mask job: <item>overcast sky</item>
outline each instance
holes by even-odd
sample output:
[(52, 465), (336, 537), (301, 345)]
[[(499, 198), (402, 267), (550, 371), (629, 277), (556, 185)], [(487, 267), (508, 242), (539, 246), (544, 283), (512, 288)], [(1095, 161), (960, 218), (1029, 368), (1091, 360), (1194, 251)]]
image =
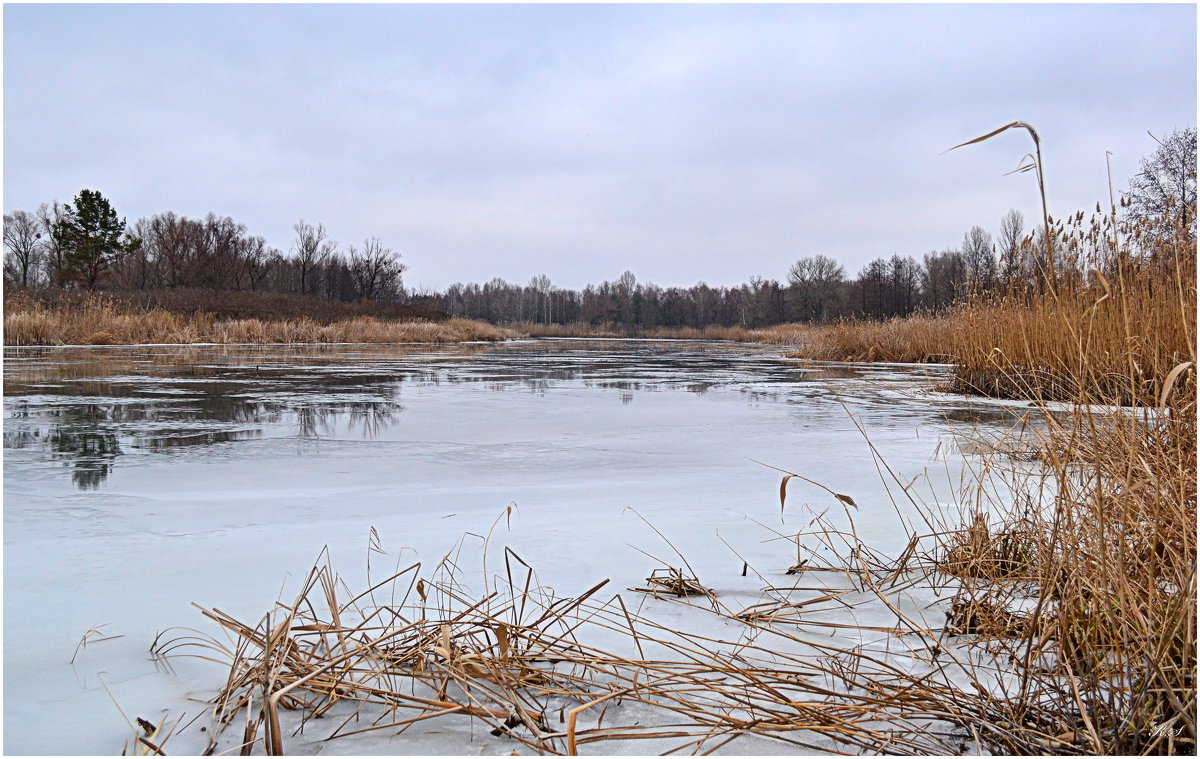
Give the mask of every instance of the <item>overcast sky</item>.
[(521, 283), (542, 272), (564, 288), (615, 278), (626, 269), (659, 285), (737, 284), (754, 275), (782, 279), (795, 258), (823, 252), (843, 262), (851, 275), (874, 256), (952, 248), (975, 223), (994, 233), (1008, 208), (1019, 208), (1031, 223), (1041, 215), (1033, 174), (1005, 176), (1033, 146), (1022, 131), (943, 155), (946, 148), (1019, 118), (1041, 132), (1052, 216), (1107, 204), (1106, 149), (1120, 190), (1161, 135), (1196, 123), (1196, 8), (1190, 5), (953, 6), (454, 6), (153, 6), (5, 5), (4, 10), (4, 212), (97, 189), (130, 221), (168, 209), (187, 216), (228, 215), (287, 252), (296, 220), (322, 223), (343, 248), (374, 235), (405, 256), (408, 285), (433, 287), (500, 276)]

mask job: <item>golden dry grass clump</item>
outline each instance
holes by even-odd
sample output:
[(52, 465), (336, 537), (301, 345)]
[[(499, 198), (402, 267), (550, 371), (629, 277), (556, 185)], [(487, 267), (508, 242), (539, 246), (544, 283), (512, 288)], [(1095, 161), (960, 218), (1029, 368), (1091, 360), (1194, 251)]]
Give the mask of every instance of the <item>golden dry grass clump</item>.
[(4, 299), (4, 328), (6, 345), (90, 344), (95, 345), (181, 342), (194, 342), (197, 334), (211, 325), (211, 320), (200, 317), (188, 318), (158, 309), (139, 310), (126, 307), (109, 298), (95, 296), (79, 300), (68, 305), (48, 306), (20, 294)]
[(206, 312), (178, 314), (155, 308), (138, 308), (118, 300), (99, 295), (49, 304), (19, 295), (4, 300), (4, 341), (6, 345), (96, 345), (218, 343), (399, 343), (406, 342), (437, 343), (504, 340), (517, 336), (514, 331), (466, 319), (431, 321), (422, 319), (394, 320), (363, 316), (351, 317), (325, 324), (306, 317), (263, 320), (255, 318), (219, 319)]
[(957, 346), (960, 340), (961, 325), (953, 312), (939, 316), (921, 315), (895, 318), (884, 321), (847, 321), (809, 328), (804, 346), (794, 357), (831, 361), (865, 361), (919, 363), (949, 363), (955, 359)]

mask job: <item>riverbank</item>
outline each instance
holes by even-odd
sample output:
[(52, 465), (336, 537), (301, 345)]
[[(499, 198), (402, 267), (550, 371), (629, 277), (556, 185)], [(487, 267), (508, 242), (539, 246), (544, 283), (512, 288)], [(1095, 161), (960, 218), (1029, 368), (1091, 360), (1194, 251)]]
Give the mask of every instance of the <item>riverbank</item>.
[(1094, 269), (1088, 278), (1054, 290), (1014, 293), (971, 300), (938, 315), (923, 315), (878, 322), (848, 322), (810, 328), (805, 334), (806, 341), (791, 357), (831, 361), (937, 362), (955, 365), (953, 391), (1005, 398), (1149, 406), (1160, 406), (1176, 367), (1195, 360), (1195, 254), (1182, 251), (1179, 257), (1102, 274)]
[(225, 300), (208, 293), (155, 293), (141, 301), (121, 296), (59, 292), (35, 297), (21, 292), (4, 301), (4, 344), (10, 346), (57, 345), (108, 345), (220, 343), (278, 344), (285, 343), (369, 343), (495, 341), (525, 337), (562, 337), (714, 340), (783, 345), (794, 348), (807, 345), (814, 328), (801, 324), (783, 324), (760, 328), (710, 326), (705, 328), (669, 327), (631, 329), (611, 324), (538, 324), (525, 322), (497, 325), (399, 305), (335, 304), (308, 298), (265, 295), (258, 301), (252, 293), (229, 293)]
[(98, 295), (46, 301), (19, 295), (4, 300), (4, 345), (9, 346), (57, 345), (119, 345), (217, 343), (222, 344), (344, 343), (446, 343), (472, 341), (498, 341), (520, 336), (517, 332), (485, 323), (466, 319), (406, 317), (400, 318), (334, 313), (321, 321), (308, 315), (241, 317), (210, 311), (172, 311), (158, 307), (136, 305), (121, 299)]
[(656, 327), (636, 328), (610, 323), (599, 323), (541, 324), (529, 322), (514, 322), (502, 326), (532, 337), (561, 338), (610, 338), (718, 340), (740, 342), (796, 346), (805, 345), (813, 329), (808, 325), (797, 323), (788, 323), (757, 328), (715, 325), (702, 328), (660, 326)]

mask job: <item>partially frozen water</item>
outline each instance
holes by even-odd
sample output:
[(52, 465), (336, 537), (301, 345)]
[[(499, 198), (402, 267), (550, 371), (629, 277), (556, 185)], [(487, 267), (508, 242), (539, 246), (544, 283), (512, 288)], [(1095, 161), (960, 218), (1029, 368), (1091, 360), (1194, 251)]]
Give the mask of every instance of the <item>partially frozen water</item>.
[[(1011, 427), (1010, 411), (993, 404), (939, 392), (947, 367), (809, 363), (786, 359), (779, 348), (689, 341), (529, 340), (496, 345), (416, 346), (226, 346), (6, 349), (4, 373), (4, 746), (6, 753), (112, 753), (129, 734), (100, 680), (131, 717), (197, 711), (221, 681), (217, 667), (187, 660), (164, 672), (146, 654), (156, 631), (175, 625), (204, 627), (192, 601), (250, 619), (268, 610), (289, 573), (302, 574), (326, 544), (351, 587), (361, 580), (369, 530), (374, 525), (391, 556), (436, 561), (466, 534), (482, 535), (510, 503), (516, 508), (505, 538), (563, 596), (608, 577), (620, 588), (641, 583), (659, 557), (672, 551), (625, 507), (631, 507), (665, 533), (717, 592), (749, 588), (731, 546), (762, 570), (788, 566), (790, 554), (759, 522), (792, 531), (832, 503), (824, 491), (793, 479), (782, 527), (777, 472), (754, 461), (795, 472), (853, 497), (860, 507), (858, 535), (881, 551), (898, 552), (906, 541), (896, 513), (905, 503), (886, 487), (871, 445), (903, 483), (927, 473), (912, 489), (925, 501), (952, 498), (964, 465), (951, 433), (978, 424)], [(123, 636), (89, 644), (67, 663), (89, 629), (92, 637)], [(423, 747), (397, 742), (387, 750), (413, 754)], [(496, 745), (457, 750), (500, 751)]]

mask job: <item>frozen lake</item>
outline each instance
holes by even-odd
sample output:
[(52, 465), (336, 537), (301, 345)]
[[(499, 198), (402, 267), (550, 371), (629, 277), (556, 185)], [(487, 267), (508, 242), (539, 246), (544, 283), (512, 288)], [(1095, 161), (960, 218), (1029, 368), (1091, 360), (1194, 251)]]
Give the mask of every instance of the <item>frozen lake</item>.
[[(859, 503), (859, 536), (881, 551), (900, 552), (906, 539), (866, 438), (905, 482), (927, 474), (915, 487), (924, 501), (952, 498), (964, 460), (953, 433), (978, 424), (1011, 427), (1009, 411), (995, 404), (939, 392), (947, 367), (818, 363), (787, 360), (779, 347), (685, 341), (528, 340), (496, 345), (418, 346), (221, 346), (5, 349), (4, 380), (4, 750), (9, 754), (117, 753), (130, 733), (100, 681), (131, 718), (198, 712), (223, 680), (220, 668), (188, 659), (166, 672), (146, 653), (157, 631), (174, 626), (206, 627), (191, 601), (251, 619), (268, 610), (288, 577), (303, 574), (326, 545), (351, 588), (362, 582), (370, 528), (375, 526), (389, 555), (437, 561), (467, 533), (483, 534), (510, 503), (516, 507), (504, 540), (536, 567), (542, 582), (569, 596), (607, 577), (620, 589), (641, 583), (655, 563), (640, 552), (669, 553), (659, 537), (625, 508), (630, 506), (666, 534), (717, 592), (750, 588), (728, 543), (762, 571), (787, 567), (790, 554), (755, 521), (791, 529), (805, 521), (808, 505), (828, 507), (824, 492), (793, 479), (784, 526), (780, 526), (779, 474), (752, 459), (815, 479)], [(508, 753), (509, 748), (484, 732), (451, 753)], [(422, 754), (429, 746), (398, 739), (383, 750)], [(82, 637), (95, 628), (113, 639), (91, 643), (69, 663)]]

